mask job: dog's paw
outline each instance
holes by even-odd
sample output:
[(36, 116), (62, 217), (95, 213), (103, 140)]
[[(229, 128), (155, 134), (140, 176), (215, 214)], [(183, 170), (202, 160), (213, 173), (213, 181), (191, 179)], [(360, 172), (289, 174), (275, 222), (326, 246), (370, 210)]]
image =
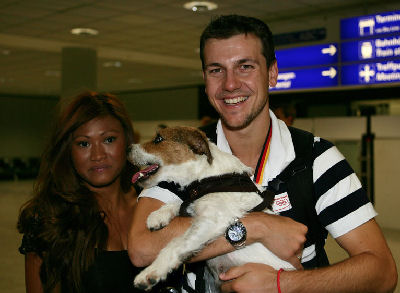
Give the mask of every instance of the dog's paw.
[(148, 291), (149, 290), (161, 280), (161, 278), (156, 276), (154, 273), (150, 272), (146, 269), (141, 272), (141, 273), (137, 275), (134, 281), (134, 286), (139, 289), (142, 290)]
[(168, 225), (169, 221), (166, 220), (165, 217), (162, 216), (161, 213), (156, 213), (159, 211), (155, 211), (148, 216), (147, 221), (147, 225), (148, 229), (153, 230), (158, 230), (163, 228)]
[(173, 204), (166, 204), (159, 209), (153, 212), (148, 216), (147, 221), (147, 225), (148, 229), (153, 230), (157, 230), (161, 229), (169, 224), (172, 219), (176, 216), (178, 211), (179, 211), (179, 205)]

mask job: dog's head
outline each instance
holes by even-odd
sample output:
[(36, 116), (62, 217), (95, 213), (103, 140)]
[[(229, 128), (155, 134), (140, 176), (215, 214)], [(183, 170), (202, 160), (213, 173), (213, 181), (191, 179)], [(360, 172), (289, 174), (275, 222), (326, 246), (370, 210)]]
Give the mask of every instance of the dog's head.
[[(142, 169), (132, 177), (132, 183), (136, 182), (143, 187), (150, 187), (156, 185), (161, 179), (166, 180), (166, 176), (171, 176), (171, 181), (178, 178), (173, 178), (175, 172), (181, 177), (186, 177), (184, 173), (191, 172), (190, 162), (199, 161), (199, 157), (202, 157), (201, 161), (205, 162), (210, 166), (213, 160), (210, 149), (209, 142), (204, 133), (196, 128), (188, 127), (169, 127), (159, 130), (155, 136), (151, 141), (141, 144), (136, 144), (131, 146), (128, 155), (128, 161)], [(187, 172), (184, 171), (185, 164)]]

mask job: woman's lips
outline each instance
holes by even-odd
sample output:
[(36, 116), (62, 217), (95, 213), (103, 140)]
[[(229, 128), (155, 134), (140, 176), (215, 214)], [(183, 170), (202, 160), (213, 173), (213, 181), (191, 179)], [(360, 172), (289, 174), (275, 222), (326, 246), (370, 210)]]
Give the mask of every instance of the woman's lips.
[(95, 166), (90, 168), (91, 171), (98, 172), (100, 173), (105, 171), (105, 170), (110, 168), (110, 166), (108, 165), (101, 165), (99, 166)]

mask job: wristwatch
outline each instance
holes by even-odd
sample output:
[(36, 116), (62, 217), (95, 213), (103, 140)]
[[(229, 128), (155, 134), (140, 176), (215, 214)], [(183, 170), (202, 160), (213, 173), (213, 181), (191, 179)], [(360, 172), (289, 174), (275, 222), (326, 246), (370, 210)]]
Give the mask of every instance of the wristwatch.
[(228, 242), (236, 249), (237, 249), (245, 247), (245, 243), (246, 239), (247, 231), (245, 227), (242, 222), (238, 219), (236, 219), (234, 223), (227, 227), (225, 234), (225, 236)]

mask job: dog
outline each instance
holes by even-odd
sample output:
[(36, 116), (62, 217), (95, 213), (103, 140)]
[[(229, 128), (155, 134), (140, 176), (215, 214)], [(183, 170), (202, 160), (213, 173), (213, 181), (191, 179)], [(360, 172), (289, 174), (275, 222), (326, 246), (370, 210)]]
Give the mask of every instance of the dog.
[[(256, 207), (263, 205), (264, 200), (259, 189), (250, 179), (253, 170), (242, 163), (239, 159), (232, 155), (221, 151), (215, 144), (209, 141), (203, 132), (196, 128), (179, 126), (160, 129), (152, 141), (141, 144), (131, 145), (128, 154), (128, 160), (142, 170), (132, 176), (132, 181), (145, 189), (161, 184), (169, 184), (175, 186), (177, 193), (182, 195), (183, 204), (179, 202), (167, 203), (147, 217), (147, 227), (152, 230), (164, 228), (174, 217), (184, 214), (192, 217), (192, 224), (184, 234), (171, 240), (160, 252), (154, 262), (137, 275), (134, 281), (135, 287), (148, 290), (160, 281), (166, 279), (167, 275), (205, 246), (225, 233), (227, 227)], [(277, 269), (294, 270), (293, 266), (289, 263), (280, 259), (260, 243), (254, 243), (230, 253), (216, 257), (207, 261), (207, 265), (212, 273), (218, 287), (219, 280), (218, 275), (231, 267), (250, 262), (264, 263)], [(254, 189), (239, 191), (225, 191), (219, 178), (225, 176), (235, 176), (249, 179)], [(195, 196), (199, 190), (206, 194), (200, 197)], [(203, 187), (209, 185), (211, 192), (207, 192), (207, 187)], [(273, 213), (269, 207), (266, 212)], [(190, 193), (183, 192), (189, 188)]]

